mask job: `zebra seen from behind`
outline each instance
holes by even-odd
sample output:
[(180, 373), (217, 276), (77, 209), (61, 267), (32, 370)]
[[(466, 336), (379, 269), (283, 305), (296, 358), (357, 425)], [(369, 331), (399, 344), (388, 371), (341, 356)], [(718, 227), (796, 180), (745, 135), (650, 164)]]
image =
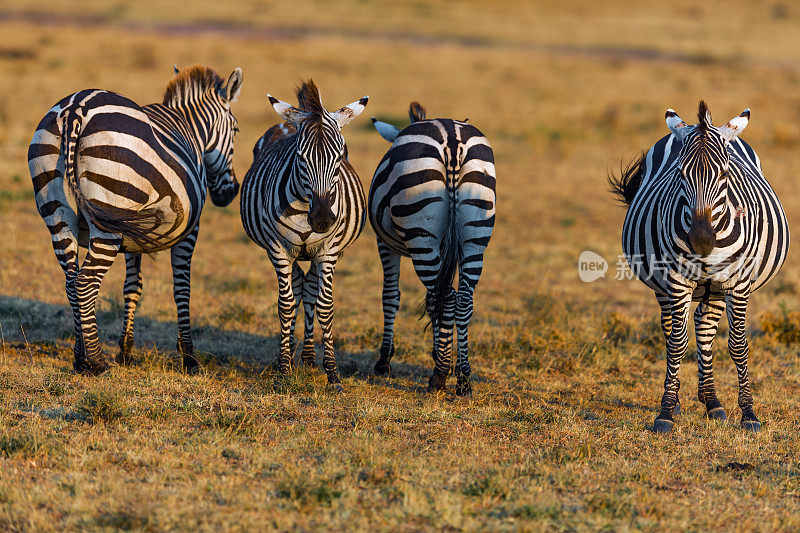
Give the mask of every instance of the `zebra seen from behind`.
[[(254, 160), (243, 181), (241, 197), (241, 216), (246, 234), (266, 251), (276, 271), (278, 283), (278, 311), (280, 323), (280, 345), (277, 366), (280, 373), (290, 372), (295, 345), (295, 323), (301, 299), (305, 309), (305, 329), (301, 357), (301, 364), (315, 366), (313, 331), (315, 314), (320, 322), (324, 352), (323, 363), (331, 389), (342, 390), (335, 357), (332, 334), (333, 302), (333, 274), (341, 252), (359, 236), (365, 223), (365, 200), (362, 185), (347, 157), (341, 129), (362, 112), (368, 101), (367, 96), (331, 113), (323, 107), (318, 89), (312, 79), (299, 85), (297, 92), (298, 108), (267, 95), (272, 107), (288, 122), (271, 127), (254, 146)], [(304, 273), (297, 261), (311, 261), (309, 270)]]
[(729, 329), (728, 348), (738, 373), (741, 427), (750, 430), (760, 430), (760, 423), (754, 412), (748, 369), (748, 346), (744, 321), (750, 294), (776, 275), (786, 258), (789, 245), (789, 230), (783, 209), (775, 193), (763, 175), (760, 160), (751, 147), (737, 137), (749, 123), (749, 108), (722, 127), (714, 127), (705, 101), (699, 104), (697, 125), (688, 125), (670, 108), (666, 113), (666, 122), (671, 133), (660, 140), (617, 179), (611, 176), (612, 188), (628, 207), (622, 233), (622, 246), (628, 262), (636, 276), (654, 291), (661, 310), (661, 323), (667, 346), (667, 368), (660, 413), (655, 420), (653, 430), (659, 433), (670, 432), (674, 426), (674, 414), (678, 411), (679, 367), (688, 345), (688, 319), (692, 301), (699, 302), (694, 314), (697, 342), (698, 396), (710, 419), (725, 420), (726, 414), (716, 395), (712, 364), (712, 345), (722, 313), (727, 310)]
[[(109, 368), (99, 343), (95, 306), (101, 282), (119, 252), (126, 254), (126, 277), (124, 285), (125, 314), (117, 363), (128, 363), (133, 342), (133, 318), (141, 293), (141, 254), (170, 249), (178, 320), (178, 349), (188, 370), (196, 367), (190, 329), (190, 265), (198, 233), (200, 214), (208, 191), (215, 206), (229, 205), (239, 189), (232, 167), (234, 137), (239, 128), (229, 106), (241, 91), (242, 73), (237, 67), (225, 82), (213, 69), (195, 65), (178, 73), (168, 84), (161, 104), (139, 105), (124, 96), (105, 90), (89, 89), (70, 94), (51, 108), (40, 122), (29, 147), (28, 158), (37, 208), (49, 229), (55, 254), (66, 276), (66, 293), (73, 312), (75, 330), (74, 367), (79, 373), (100, 374)], [(89, 248), (79, 266), (78, 246)]]
[[(399, 265), (402, 256), (411, 257), (416, 273), (427, 290), (424, 307), (430, 317), (433, 336), (432, 354), (435, 366), (429, 381), (429, 390), (442, 390), (452, 367), (452, 350), (454, 326), (457, 333), (456, 394), (469, 395), (471, 390), (468, 350), (468, 330), (473, 311), (473, 294), (482, 272), (484, 251), (489, 242), (495, 222), (495, 172), (493, 152), (487, 140), (479, 130), (465, 121), (446, 119), (426, 119), (425, 109), (418, 102), (412, 102), (409, 111), (411, 124), (401, 131), (392, 125), (372, 119), (380, 135), (393, 144), (376, 169), (368, 197), (369, 219), (375, 232), (384, 275), (382, 295), (384, 318), (383, 338), (375, 371), (378, 375), (390, 375), (390, 362), (394, 354), (394, 320), (399, 307)], [(454, 291), (453, 285), (456, 269), (459, 273), (458, 289)]]

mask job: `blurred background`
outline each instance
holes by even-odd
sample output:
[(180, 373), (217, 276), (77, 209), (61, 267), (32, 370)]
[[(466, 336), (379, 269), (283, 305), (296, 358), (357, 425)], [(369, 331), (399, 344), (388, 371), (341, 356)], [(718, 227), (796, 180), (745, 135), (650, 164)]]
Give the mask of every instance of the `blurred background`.
[[(20, 323), (33, 338), (69, 342), (72, 328), (66, 309), (62, 273), (52, 253), (48, 231), (35, 210), (26, 162), (27, 145), (39, 119), (62, 96), (83, 88), (98, 87), (119, 92), (142, 104), (159, 101), (174, 68), (198, 63), (216, 68), (225, 77), (239, 65), (245, 74), (241, 98), (232, 106), (241, 127), (234, 159), (240, 179), (252, 161), (252, 145), (278, 117), (267, 105), (265, 92), (290, 102), (300, 77), (314, 77), (330, 110), (370, 94), (367, 111), (344, 130), (352, 161), (366, 188), (387, 144), (372, 130), (370, 115), (404, 127), (409, 100), (420, 100), (431, 117), (467, 118), (491, 140), (497, 161), (498, 220), (478, 292), (472, 338), (474, 368), (489, 375), (513, 368), (534, 368), (561, 354), (602, 368), (623, 355), (606, 349), (605, 362), (584, 358), (622, 331), (648, 331), (657, 338), (655, 299), (639, 282), (614, 280), (624, 209), (615, 205), (607, 190), (606, 175), (665, 135), (664, 110), (671, 107), (693, 124), (699, 99), (706, 99), (718, 125), (750, 106), (753, 118), (743, 136), (760, 154), (765, 172), (785, 206), (792, 228), (800, 219), (798, 180), (800, 173), (800, 4), (783, 0), (763, 2), (678, 0), (659, 2), (565, 0), (561, 2), (340, 0), (166, 2), (162, 1), (114, 2), (91, 0), (44, 3), (4, 0), (0, 5), (0, 309), (6, 338), (21, 338)], [(277, 322), (274, 272), (264, 252), (243, 236), (237, 201), (223, 210), (206, 205), (193, 267), (193, 319), (200, 351), (272, 361)], [(335, 332), (341, 348), (360, 366), (368, 367), (379, 345), (381, 269), (370, 225), (346, 253), (337, 271)], [(163, 254), (146, 263), (136, 342), (170, 351), (174, 345), (174, 310), (168, 258)], [(398, 324), (398, 359), (428, 366), (428, 341), (412, 311), (423, 291), (408, 262), (403, 262), (403, 303)], [(762, 311), (796, 305), (800, 268), (794, 248), (780, 277), (761, 292), (750, 309), (755, 329)], [(105, 280), (100, 306), (104, 341), (115, 343), (120, 325), (122, 260)], [(577, 259), (582, 250), (596, 251), (610, 262), (607, 277), (586, 285), (577, 278)], [(628, 351), (661, 350), (634, 345)]]

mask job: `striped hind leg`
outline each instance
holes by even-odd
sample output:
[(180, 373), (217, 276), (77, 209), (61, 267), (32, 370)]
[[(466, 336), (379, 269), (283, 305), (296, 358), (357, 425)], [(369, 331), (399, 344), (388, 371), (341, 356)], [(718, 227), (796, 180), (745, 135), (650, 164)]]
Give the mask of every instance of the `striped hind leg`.
[(315, 357), (314, 336), (314, 327), (316, 306), (318, 294), (319, 282), (318, 270), (316, 264), (312, 261), (302, 283), (302, 297), (304, 312), (304, 337), (301, 355), (301, 364), (310, 367), (316, 367)]
[(65, 275), (65, 292), (73, 314), (74, 332), (74, 339), (73, 352), (74, 360), (73, 367), (78, 372), (83, 372), (85, 367), (85, 355), (82, 336), (80, 307), (75, 284), (76, 277), (79, 271), (78, 262), (78, 242), (77, 238), (78, 232), (77, 217), (73, 211), (65, 206), (61, 206), (52, 212), (52, 219), (48, 216), (46, 223), (51, 233), (52, 243), (55, 255)]
[(708, 418), (716, 420), (726, 420), (726, 414), (716, 395), (713, 373), (713, 356), (712, 349), (713, 341), (716, 335), (720, 319), (725, 309), (724, 301), (704, 300), (699, 303), (694, 314), (697, 350), (698, 374), (698, 400), (705, 405)]
[[(452, 287), (448, 287), (447, 295), (445, 296), (441, 319), (437, 320), (434, 316), (433, 305), (428, 305), (428, 312), (431, 317), (433, 334), (433, 344), (434, 370), (429, 380), (428, 391), (436, 391), (444, 389), (447, 378), (452, 370), (452, 353), (455, 311), (456, 305), (456, 292)], [(434, 290), (429, 288), (427, 299), (429, 303)]]
[[(302, 298), (304, 278), (304, 274), (299, 264), (296, 261), (293, 265), (292, 274), (292, 291), (295, 299), (298, 303)], [(292, 362), (297, 343), (295, 333), (296, 328), (297, 316), (299, 313), (299, 304), (295, 309), (295, 313), (293, 316), (289, 327), (290, 345), (289, 351)]]
[(194, 357), (190, 318), (191, 274), (191, 262), (199, 229), (198, 224), (189, 234), (171, 248), (170, 252), (173, 277), (173, 295), (177, 311), (177, 351), (181, 355), (183, 368), (188, 371), (194, 371), (199, 368), (199, 363)]
[(472, 389), (470, 378), (471, 371), (468, 354), (468, 334), (469, 326), (473, 313), (473, 298), (476, 280), (475, 282), (461, 275), (459, 282), (459, 286), (456, 298), (455, 321), (457, 332), (457, 357), (455, 371), (457, 380), (456, 395), (471, 395)]
[(676, 279), (671, 279), (670, 293), (666, 302), (662, 307), (662, 312), (669, 310), (670, 318), (670, 326), (669, 337), (667, 341), (667, 366), (664, 384), (664, 391), (661, 401), (661, 410), (654, 423), (653, 430), (658, 433), (669, 433), (674, 426), (674, 416), (678, 402), (678, 393), (680, 386), (678, 374), (681, 362), (686, 352), (688, 345), (688, 320), (694, 286), (689, 282), (682, 282)]
[(738, 403), (742, 413), (741, 426), (745, 430), (756, 431), (760, 430), (761, 425), (753, 410), (753, 399), (749, 380), (748, 363), (749, 349), (748, 345), (745, 320), (751, 285), (747, 282), (736, 287), (726, 295), (726, 304), (729, 326), (729, 337), (728, 344), (730, 355), (736, 366), (739, 385), (739, 392)]
[(395, 351), (393, 339), (394, 334), (393, 330), (396, 315), (399, 308), (401, 294), (399, 288), (399, 280), (401, 256), (393, 251), (379, 239), (377, 244), (383, 270), (382, 306), (384, 319), (382, 343), (380, 349), (380, 357), (374, 368), (375, 374), (386, 376), (391, 375), (391, 367), (390, 363)]
[(100, 345), (96, 315), (96, 302), (102, 280), (114, 261), (121, 246), (120, 236), (104, 232), (90, 225), (89, 249), (74, 282), (80, 316), (81, 335), (85, 357), (83, 365), (77, 370), (81, 372), (93, 375), (98, 375), (110, 368), (102, 353)]
[(123, 289), (124, 304), (125, 305), (123, 327), (119, 342), (120, 351), (116, 357), (117, 364), (129, 364), (131, 361), (131, 352), (134, 340), (133, 333), (134, 318), (136, 309), (142, 293), (141, 258), (141, 254), (133, 253), (125, 253), (126, 273)]

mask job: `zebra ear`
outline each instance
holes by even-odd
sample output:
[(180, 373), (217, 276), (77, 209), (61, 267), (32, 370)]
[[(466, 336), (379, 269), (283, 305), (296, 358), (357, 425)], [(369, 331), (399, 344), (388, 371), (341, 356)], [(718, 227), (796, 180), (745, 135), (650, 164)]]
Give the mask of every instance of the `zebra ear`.
[(179, 70), (176, 64), (174, 64), (173, 67), (174, 71), (174, 75), (177, 75), (179, 72)]
[(306, 115), (305, 113), (289, 104), (273, 97), (269, 94), (266, 95), (270, 103), (276, 112), (285, 119), (294, 124), (296, 124), (302, 120)]
[(370, 117), (374, 126), (380, 135), (386, 140), (390, 142), (394, 142), (394, 141), (399, 134), (401, 130), (394, 126), (385, 122), (379, 121), (374, 117)]
[(666, 123), (671, 132), (679, 138), (681, 141), (689, 130), (688, 126), (677, 114), (673, 109), (668, 109), (665, 114)]
[(735, 138), (745, 129), (749, 122), (750, 112), (749, 108), (743, 111), (739, 116), (733, 118), (726, 124), (718, 129), (719, 132), (723, 139), (729, 142)]
[(341, 128), (347, 124), (362, 113), (368, 102), (369, 96), (365, 96), (360, 99), (340, 109), (332, 114)]
[(238, 99), (243, 81), (242, 71), (240, 67), (236, 67), (229, 77), (223, 89), (223, 95), (228, 102), (234, 102)]

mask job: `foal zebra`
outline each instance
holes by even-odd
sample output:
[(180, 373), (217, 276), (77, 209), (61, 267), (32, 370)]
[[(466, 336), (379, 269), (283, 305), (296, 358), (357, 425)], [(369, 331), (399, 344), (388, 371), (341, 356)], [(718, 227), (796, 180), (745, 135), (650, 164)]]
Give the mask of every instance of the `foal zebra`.
[(698, 398), (705, 406), (709, 419), (725, 420), (726, 414), (716, 395), (712, 367), (712, 344), (721, 316), (726, 308), (730, 330), (728, 344), (730, 354), (737, 368), (742, 429), (759, 430), (760, 423), (755, 415), (747, 368), (748, 348), (745, 327), (745, 315), (750, 294), (773, 277), (784, 263), (789, 245), (789, 229), (781, 204), (762, 173), (760, 160), (751, 147), (737, 137), (749, 122), (749, 108), (720, 128), (713, 126), (707, 105), (700, 101), (697, 125), (688, 125), (671, 109), (666, 111), (666, 123), (672, 133), (663, 138), (623, 173), (620, 179), (611, 178), (613, 189), (628, 206), (622, 233), (623, 250), (634, 274), (654, 291), (661, 310), (661, 323), (667, 346), (667, 369), (660, 413), (655, 420), (653, 430), (660, 433), (670, 432), (674, 426), (674, 412), (678, 410), (679, 367), (688, 345), (688, 320), (691, 301), (699, 302), (694, 315), (697, 336)]
[[(417, 274), (427, 291), (424, 306), (431, 320), (433, 339), (432, 357), (436, 366), (429, 380), (429, 390), (442, 390), (452, 367), (453, 324), (457, 332), (457, 395), (471, 394), (470, 367), (468, 356), (468, 329), (473, 311), (473, 293), (482, 272), (484, 251), (490, 240), (495, 220), (495, 173), (493, 152), (487, 140), (478, 129), (464, 122), (447, 119), (426, 120), (424, 107), (412, 101), (409, 111), (411, 124), (402, 131), (392, 125), (372, 119), (380, 135), (393, 144), (377, 167), (368, 196), (370, 222), (377, 235), (377, 243), (384, 274), (382, 297), (384, 317), (383, 339), (375, 371), (379, 376), (391, 373), (390, 361), (394, 354), (393, 331), (395, 317), (399, 307), (399, 268), (401, 256), (410, 256)], [(459, 272), (458, 291), (452, 287), (456, 268)]]
[[(333, 301), (332, 287), (334, 269), (343, 250), (359, 236), (365, 223), (365, 201), (362, 185), (354, 169), (347, 159), (341, 128), (361, 113), (369, 100), (367, 96), (334, 112), (329, 112), (323, 107), (317, 86), (310, 79), (297, 89), (298, 109), (269, 95), (271, 106), (289, 123), (272, 126), (254, 146), (254, 160), (243, 181), (241, 199), (241, 215), (245, 231), (250, 238), (266, 250), (276, 271), (278, 283), (278, 312), (281, 326), (278, 370), (285, 374), (291, 369), (295, 343), (294, 330), (299, 301), (303, 301), (305, 313), (305, 328), (301, 359), (302, 364), (315, 366), (313, 331), (315, 311), (321, 325), (324, 351), (323, 364), (331, 389), (342, 390), (334, 354), (332, 333)], [(296, 261), (312, 261), (305, 274)]]
[[(77, 372), (97, 375), (110, 368), (100, 349), (94, 304), (103, 278), (119, 252), (125, 252), (126, 276), (124, 286), (125, 314), (117, 363), (128, 363), (133, 342), (133, 318), (141, 292), (141, 254), (170, 248), (178, 322), (178, 349), (188, 370), (196, 367), (190, 329), (190, 264), (198, 232), (200, 215), (208, 190), (214, 205), (225, 206), (234, 199), (239, 188), (232, 169), (233, 139), (238, 127), (229, 105), (238, 97), (242, 82), (241, 69), (235, 69), (226, 82), (212, 69), (195, 65), (176, 74), (165, 90), (162, 104), (140, 106), (117, 93), (94, 89), (82, 90), (59, 101), (41, 120), (30, 144), (28, 158), (37, 207), (51, 234), (54, 252), (66, 276), (66, 294), (73, 311), (75, 328), (74, 367)], [(89, 248), (83, 263), (78, 265), (78, 246)]]

